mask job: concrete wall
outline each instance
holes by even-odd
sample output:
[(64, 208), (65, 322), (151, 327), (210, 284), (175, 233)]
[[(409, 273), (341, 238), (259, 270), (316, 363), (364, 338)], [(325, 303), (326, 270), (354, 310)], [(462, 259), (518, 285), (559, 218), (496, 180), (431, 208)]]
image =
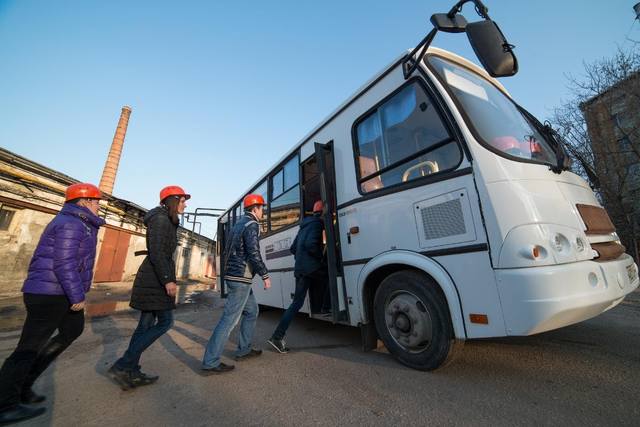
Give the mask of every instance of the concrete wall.
[(207, 277), (215, 277), (215, 269), (213, 260), (215, 253), (215, 248), (213, 244), (209, 244), (204, 241), (191, 238), (189, 232), (183, 230), (179, 237), (177, 250), (174, 258), (176, 261), (177, 277), (184, 279), (193, 279)]
[(135, 251), (141, 251), (146, 250), (146, 241), (144, 236), (132, 235), (130, 241), (127, 257), (125, 263), (125, 267), (123, 277), (123, 281), (133, 281), (138, 269), (145, 257), (146, 256), (135, 256)]
[(53, 215), (26, 209), (19, 209), (11, 207), (6, 208), (16, 211), (8, 230), (0, 230), (0, 297), (13, 296), (19, 293), (27, 273), (31, 257), (38, 243), (43, 230), (53, 217)]

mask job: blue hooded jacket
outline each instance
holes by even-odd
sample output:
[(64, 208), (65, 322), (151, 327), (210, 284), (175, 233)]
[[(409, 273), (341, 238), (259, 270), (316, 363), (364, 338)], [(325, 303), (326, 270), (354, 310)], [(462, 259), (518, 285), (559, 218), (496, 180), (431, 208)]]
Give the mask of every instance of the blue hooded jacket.
[(323, 246), (322, 235), (324, 228), (324, 223), (318, 214), (313, 216), (304, 218), (299, 231), (290, 248), (290, 252), (295, 256), (294, 276), (309, 275), (320, 269), (326, 270), (326, 265), (323, 264)]
[(71, 305), (85, 300), (85, 295), (90, 289), (96, 255), (97, 234), (100, 226), (104, 225), (105, 221), (92, 213), (89, 209), (70, 203), (65, 203), (59, 214), (48, 224), (43, 233), (29, 265), (28, 275), (21, 290), (25, 293), (52, 295), (66, 295)]

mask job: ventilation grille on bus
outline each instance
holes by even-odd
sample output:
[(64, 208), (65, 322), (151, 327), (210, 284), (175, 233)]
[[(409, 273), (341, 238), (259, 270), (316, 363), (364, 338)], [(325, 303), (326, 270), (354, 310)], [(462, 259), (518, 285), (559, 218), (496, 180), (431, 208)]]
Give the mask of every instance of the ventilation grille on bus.
[(466, 230), (462, 208), (460, 199), (454, 199), (435, 205), (425, 207), (421, 209), (421, 213), (425, 238), (426, 240), (437, 239), (456, 235), (465, 234)]

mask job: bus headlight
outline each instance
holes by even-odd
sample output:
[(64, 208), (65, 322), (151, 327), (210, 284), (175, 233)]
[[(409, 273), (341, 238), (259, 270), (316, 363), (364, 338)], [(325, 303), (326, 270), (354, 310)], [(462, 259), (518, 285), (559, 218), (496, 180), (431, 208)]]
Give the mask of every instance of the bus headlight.
[(515, 268), (554, 265), (592, 259), (590, 252), (591, 247), (585, 235), (576, 229), (556, 224), (527, 224), (512, 228), (505, 238), (500, 251), (498, 264), (499, 268)]
[(560, 252), (560, 253), (564, 252), (568, 252), (570, 249), (570, 245), (569, 241), (566, 236), (561, 233), (555, 233), (551, 240), (551, 244), (555, 251)]

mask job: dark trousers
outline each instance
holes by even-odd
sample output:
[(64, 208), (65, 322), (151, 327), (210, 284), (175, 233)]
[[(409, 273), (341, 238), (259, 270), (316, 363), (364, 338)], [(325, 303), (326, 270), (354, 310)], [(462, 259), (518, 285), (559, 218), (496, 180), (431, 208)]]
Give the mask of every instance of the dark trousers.
[(173, 324), (173, 314), (172, 310), (160, 310), (156, 311), (142, 311), (140, 315), (139, 323), (131, 338), (128, 348), (123, 356), (115, 362), (117, 368), (128, 371), (134, 371), (140, 369), (139, 364), (140, 359), (143, 352), (161, 336), (169, 330)]
[[(80, 336), (84, 328), (84, 311), (71, 311), (68, 299), (62, 295), (41, 295), (25, 293), (23, 297), (27, 312), (27, 316), (25, 321), (17, 348), (5, 361), (0, 371), (0, 410), (11, 408), (19, 403), (21, 393), (29, 389), (50, 364), (76, 339)], [(57, 336), (51, 337), (57, 329)]]
[[(279, 340), (283, 339), (290, 324), (303, 305), (306, 295), (310, 288), (321, 289), (323, 294), (326, 286), (326, 272), (322, 271), (317, 271), (307, 275), (296, 275), (296, 287), (293, 301), (284, 313), (272, 337)], [(318, 311), (312, 309), (312, 312)]]

